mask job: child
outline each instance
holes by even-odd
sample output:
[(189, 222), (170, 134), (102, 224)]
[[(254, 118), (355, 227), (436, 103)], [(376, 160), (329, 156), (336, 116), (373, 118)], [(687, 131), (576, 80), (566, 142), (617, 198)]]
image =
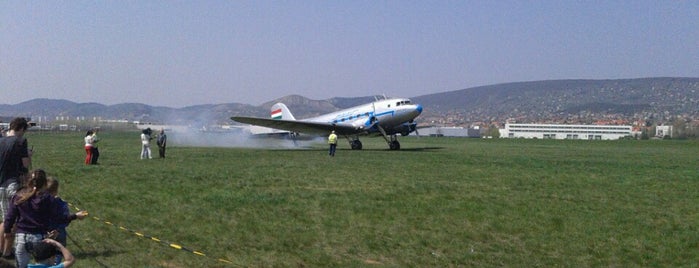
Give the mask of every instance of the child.
[(25, 184), (25, 187), (14, 195), (7, 212), (4, 224), (4, 235), (6, 238), (12, 236), (13, 227), (15, 234), (15, 256), (18, 267), (26, 267), (30, 261), (31, 257), (25, 245), (34, 242), (40, 242), (51, 230), (48, 226), (52, 223), (67, 223), (76, 219), (83, 219), (88, 216), (86, 211), (80, 211), (74, 214), (64, 215), (56, 202), (54, 197), (47, 192), (47, 179), (46, 172), (40, 169), (33, 171)]
[[(27, 265), (28, 268), (66, 268), (71, 266), (74, 264), (75, 260), (71, 252), (58, 242), (51, 239), (44, 239), (43, 241), (32, 243), (30, 251), (36, 263)], [(64, 262), (56, 263), (56, 255), (60, 252), (65, 258)]]
[[(60, 213), (67, 216), (71, 214), (67, 203), (58, 196), (58, 192), (59, 182), (56, 177), (47, 177), (47, 192), (51, 195), (55, 197), (54, 201), (60, 209)], [(52, 238), (58, 242), (63, 246), (67, 246), (67, 233), (66, 228), (69, 223), (60, 223), (50, 222), (49, 227), (50, 230), (48, 238)], [(63, 256), (59, 252), (56, 256), (56, 263), (61, 263)]]

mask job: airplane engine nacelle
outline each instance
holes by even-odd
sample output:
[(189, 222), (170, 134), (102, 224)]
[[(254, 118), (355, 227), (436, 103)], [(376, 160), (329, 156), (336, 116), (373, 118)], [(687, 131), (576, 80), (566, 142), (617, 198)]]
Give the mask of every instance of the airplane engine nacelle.
[(411, 132), (415, 131), (417, 127), (417, 123), (405, 123), (400, 126), (400, 127), (399, 126), (400, 130), (396, 132), (398, 132), (403, 136), (408, 136)]

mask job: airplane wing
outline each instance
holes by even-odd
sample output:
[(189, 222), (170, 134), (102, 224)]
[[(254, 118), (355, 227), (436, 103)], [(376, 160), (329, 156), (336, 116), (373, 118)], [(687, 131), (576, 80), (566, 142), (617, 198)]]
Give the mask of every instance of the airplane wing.
[(361, 130), (350, 124), (343, 124), (339, 123), (337, 124), (291, 120), (284, 120), (249, 117), (231, 117), (231, 119), (237, 122), (285, 130), (301, 133), (316, 134), (325, 135), (329, 133), (334, 129), (338, 135), (351, 135), (361, 133)]

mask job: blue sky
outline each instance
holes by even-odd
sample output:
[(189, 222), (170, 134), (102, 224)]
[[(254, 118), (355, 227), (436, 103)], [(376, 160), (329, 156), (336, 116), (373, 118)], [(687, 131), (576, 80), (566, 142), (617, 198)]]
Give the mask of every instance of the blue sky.
[(104, 104), (135, 103), (172, 107), (236, 102), (257, 105), (276, 98), (296, 94), (315, 99), (378, 95), (409, 97), (500, 83), (556, 79), (611, 79), (665, 76), (682, 77), (699, 77), (699, 1), (331, 1), (9, 1), (0, 1), (0, 104), (14, 104), (36, 98), (64, 99), (77, 102), (95, 102)]

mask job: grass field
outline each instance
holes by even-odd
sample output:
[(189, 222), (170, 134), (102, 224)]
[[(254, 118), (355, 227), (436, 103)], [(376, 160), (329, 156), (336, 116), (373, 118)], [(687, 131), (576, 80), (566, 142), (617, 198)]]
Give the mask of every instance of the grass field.
[(401, 138), (402, 151), (389, 151), (381, 138), (363, 138), (365, 151), (350, 151), (346, 142), (341, 143), (336, 158), (328, 158), (324, 144), (299, 150), (188, 147), (171, 144), (167, 159), (140, 160), (139, 133), (106, 133), (102, 133), (100, 166), (85, 166), (81, 134), (27, 134), (31, 145), (35, 146), (34, 165), (61, 179), (62, 198), (91, 213), (89, 218), (71, 223), (69, 246), (78, 259), (77, 267), (582, 267), (591, 266), (624, 267), (698, 267), (699, 255), (699, 143), (695, 141), (581, 141), (432, 138)]

